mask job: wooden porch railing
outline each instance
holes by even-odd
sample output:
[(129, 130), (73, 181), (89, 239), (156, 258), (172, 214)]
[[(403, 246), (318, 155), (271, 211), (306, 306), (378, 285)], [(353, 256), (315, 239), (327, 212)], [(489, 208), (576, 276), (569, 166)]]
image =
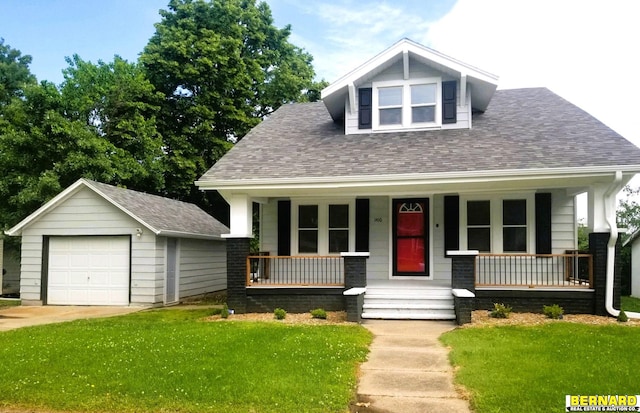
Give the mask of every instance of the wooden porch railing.
[(488, 254), (482, 253), (477, 256), (476, 263), (476, 287), (510, 287), (549, 288), (553, 287), (572, 288), (593, 288), (593, 260), (591, 254), (576, 253), (540, 255), (526, 254)]
[(338, 256), (283, 256), (253, 255), (247, 257), (247, 286), (344, 286), (344, 263), (342, 257)]

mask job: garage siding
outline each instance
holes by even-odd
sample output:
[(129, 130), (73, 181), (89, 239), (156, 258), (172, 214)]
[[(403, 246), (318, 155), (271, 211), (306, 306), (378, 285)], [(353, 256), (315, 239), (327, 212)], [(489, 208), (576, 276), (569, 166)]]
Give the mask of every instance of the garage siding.
[(21, 274), (21, 299), (39, 301), (41, 289), (42, 258), (43, 236), (114, 235), (131, 235), (132, 243), (132, 256), (131, 260), (132, 272), (137, 275), (131, 280), (132, 303), (153, 303), (155, 295), (155, 235), (145, 230), (140, 238), (135, 236), (136, 229), (141, 225), (89, 189), (83, 188), (25, 228), (22, 235)]
[(179, 245), (179, 252), (180, 256), (179, 261), (179, 298), (217, 291), (226, 289), (226, 241), (220, 241), (203, 240), (193, 239), (181, 239)]

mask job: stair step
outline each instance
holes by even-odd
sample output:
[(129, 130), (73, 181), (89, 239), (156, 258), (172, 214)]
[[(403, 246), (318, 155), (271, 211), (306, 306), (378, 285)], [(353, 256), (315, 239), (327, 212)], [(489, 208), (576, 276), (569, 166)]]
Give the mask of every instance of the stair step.
[(365, 319), (402, 319), (425, 320), (453, 320), (456, 318), (454, 312), (438, 313), (415, 312), (411, 313), (396, 313), (380, 311), (367, 311), (363, 312), (361, 317)]
[(450, 303), (432, 303), (430, 302), (422, 303), (370, 303), (365, 302), (362, 308), (368, 309), (369, 308), (375, 308), (395, 310), (403, 310), (407, 309), (420, 310), (453, 310), (455, 307), (452, 302)]

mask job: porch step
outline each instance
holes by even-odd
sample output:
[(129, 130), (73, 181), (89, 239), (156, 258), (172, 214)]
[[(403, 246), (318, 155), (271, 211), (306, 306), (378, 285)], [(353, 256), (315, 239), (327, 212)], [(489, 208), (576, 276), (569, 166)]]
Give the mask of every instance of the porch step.
[(454, 302), (451, 287), (425, 286), (400, 286), (386, 285), (367, 287), (364, 299), (362, 318), (371, 319), (408, 319), (431, 320), (450, 320), (455, 319)]

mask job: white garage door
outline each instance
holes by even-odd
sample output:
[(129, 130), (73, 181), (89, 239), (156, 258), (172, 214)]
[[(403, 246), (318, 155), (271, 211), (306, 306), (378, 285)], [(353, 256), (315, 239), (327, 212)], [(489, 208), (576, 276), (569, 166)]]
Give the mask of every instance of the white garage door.
[(130, 242), (129, 237), (115, 236), (94, 236), (92, 237), (51, 237), (49, 241), (49, 255), (47, 297), (47, 304), (72, 305), (127, 305), (129, 301), (129, 284)]

